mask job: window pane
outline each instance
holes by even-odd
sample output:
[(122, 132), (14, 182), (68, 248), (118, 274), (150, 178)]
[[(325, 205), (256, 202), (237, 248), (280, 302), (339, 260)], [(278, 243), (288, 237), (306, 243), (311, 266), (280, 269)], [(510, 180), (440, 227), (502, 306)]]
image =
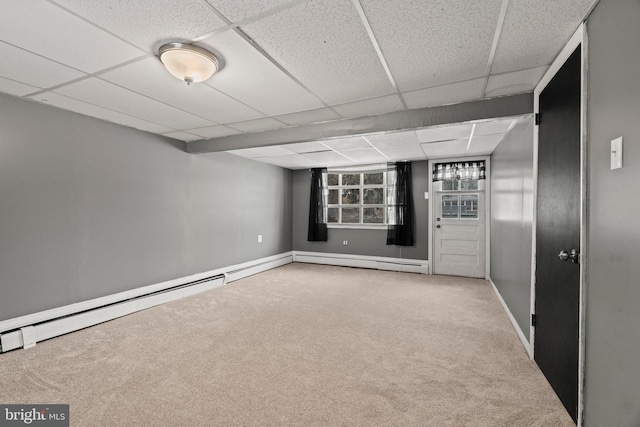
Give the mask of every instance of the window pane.
[(468, 180), (464, 181), (460, 181), (460, 189), (463, 190), (477, 190), (478, 188), (478, 180)]
[(445, 180), (443, 181), (442, 182), (442, 190), (445, 191), (454, 190), (458, 190), (459, 188), (458, 183), (459, 185), (459, 181), (455, 180)]
[(359, 174), (343, 174), (342, 177), (342, 185), (360, 185), (361, 181), (360, 183), (361, 175)]
[(458, 204), (459, 202), (458, 195), (453, 195), (447, 194), (442, 196), (442, 218), (453, 218), (458, 219), (458, 211), (459, 209)]
[(374, 208), (363, 208), (363, 223), (384, 223), (384, 208), (380, 207)]
[(368, 185), (383, 184), (383, 174), (384, 173), (381, 172), (377, 173), (365, 173), (364, 176), (364, 185)]
[(335, 189), (331, 189), (330, 191), (329, 189), (328, 200), (328, 204), (338, 204), (339, 202), (339, 190)]
[(473, 195), (461, 195), (460, 208), (460, 212), (461, 218), (471, 218), (478, 219), (478, 194)]
[(383, 188), (364, 188), (364, 193), (363, 204), (384, 204), (384, 193)]
[(342, 223), (359, 223), (360, 221), (360, 209), (358, 208), (343, 208), (342, 211)]
[(327, 175), (328, 181), (328, 185), (332, 186), (333, 185), (339, 185), (339, 178), (338, 174), (329, 174)]
[(342, 192), (342, 204), (359, 204), (360, 202), (360, 190), (358, 189), (343, 189)]
[(338, 213), (339, 208), (328, 208), (327, 218), (327, 222), (330, 223), (337, 223), (339, 222)]

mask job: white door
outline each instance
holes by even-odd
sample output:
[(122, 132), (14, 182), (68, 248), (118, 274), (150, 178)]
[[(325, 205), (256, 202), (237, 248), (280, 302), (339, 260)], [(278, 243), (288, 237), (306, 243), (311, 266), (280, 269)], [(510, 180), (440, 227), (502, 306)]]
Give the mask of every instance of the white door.
[(485, 278), (485, 191), (436, 191), (434, 229), (434, 274)]

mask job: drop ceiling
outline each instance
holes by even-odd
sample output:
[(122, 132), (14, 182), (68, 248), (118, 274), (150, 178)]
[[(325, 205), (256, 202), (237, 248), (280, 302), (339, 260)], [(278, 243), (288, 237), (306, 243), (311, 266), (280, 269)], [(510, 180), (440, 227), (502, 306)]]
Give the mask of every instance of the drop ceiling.
[(482, 156), (491, 154), (509, 131), (519, 124), (526, 127), (526, 122), (532, 120), (531, 114), (525, 116), (461, 123), (413, 130), (363, 135), (291, 144), (250, 148), (228, 151), (232, 154), (291, 169), (301, 169), (313, 167), (340, 167), (378, 164), (395, 161), (437, 159), (451, 157), (461, 158)]
[[(597, 0), (483, 0), (407, 0), (403, 1), (343, 0), (3, 0), (0, 18), (0, 91), (42, 103), (188, 142), (482, 99), (530, 92)], [(282, 151), (238, 151), (246, 157), (281, 159), (281, 166), (301, 153), (319, 163), (350, 157), (373, 163), (383, 159), (415, 155), (436, 156), (439, 144), (422, 140), (429, 132), (412, 131), (380, 136), (345, 138), (341, 141), (287, 145)], [(158, 47), (169, 41), (191, 42), (211, 50), (219, 56), (224, 67), (207, 82), (189, 86), (170, 75), (157, 58)], [(470, 135), (442, 138), (461, 148)], [(494, 139), (487, 137), (482, 144), (489, 147)], [(462, 125), (468, 133), (473, 123)]]

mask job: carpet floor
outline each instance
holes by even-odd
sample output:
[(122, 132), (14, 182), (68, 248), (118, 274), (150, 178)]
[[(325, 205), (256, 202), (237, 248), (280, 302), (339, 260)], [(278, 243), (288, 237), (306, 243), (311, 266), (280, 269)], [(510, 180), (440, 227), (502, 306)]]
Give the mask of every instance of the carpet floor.
[(72, 426), (507, 426), (575, 426), (535, 363), (531, 362), (489, 283), (482, 280), (293, 263), (193, 296), (43, 342), (31, 349), (0, 354), (0, 403), (68, 403)]

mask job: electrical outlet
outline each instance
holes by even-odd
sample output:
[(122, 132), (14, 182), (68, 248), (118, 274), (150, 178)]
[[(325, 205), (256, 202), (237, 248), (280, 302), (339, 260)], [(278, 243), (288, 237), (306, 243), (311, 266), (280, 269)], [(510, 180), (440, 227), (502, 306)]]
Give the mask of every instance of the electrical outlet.
[(262, 243), (263, 239), (263, 236), (262, 235), (258, 235), (257, 237), (257, 241), (258, 243)]
[(348, 245), (348, 240), (344, 240), (343, 243), (343, 245)]

